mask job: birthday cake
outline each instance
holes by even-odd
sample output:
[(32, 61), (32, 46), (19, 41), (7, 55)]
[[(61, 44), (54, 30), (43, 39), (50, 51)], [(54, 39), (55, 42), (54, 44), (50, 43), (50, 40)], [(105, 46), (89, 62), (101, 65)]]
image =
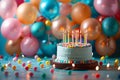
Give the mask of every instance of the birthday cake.
[(70, 63), (71, 61), (76, 63), (80, 61), (85, 61), (93, 59), (92, 58), (92, 47), (89, 43), (87, 44), (82, 43), (77, 45), (72, 46), (71, 44), (73, 43), (69, 44), (66, 44), (69, 46), (64, 46), (64, 44), (63, 43), (59, 43), (57, 46), (57, 59), (54, 61), (59, 62)]
[[(92, 52), (92, 46), (91, 44), (87, 42), (87, 35), (84, 36), (84, 42), (82, 42), (82, 39), (81, 34), (79, 34), (79, 33), (78, 30), (74, 36), (72, 34), (72, 42), (69, 41), (69, 33), (67, 33), (68, 35), (68, 37), (66, 37), (66, 32), (63, 36), (63, 42), (58, 44), (57, 45), (57, 57), (53, 62), (54, 65), (55, 63), (56, 68), (67, 69), (83, 69), (81, 70), (88, 69), (95, 69), (95, 68), (98, 64), (98, 62), (94, 60), (92, 60), (93, 53)], [(78, 38), (78, 34), (80, 38), (80, 41)], [(66, 38), (68, 38), (68, 41), (66, 41)]]

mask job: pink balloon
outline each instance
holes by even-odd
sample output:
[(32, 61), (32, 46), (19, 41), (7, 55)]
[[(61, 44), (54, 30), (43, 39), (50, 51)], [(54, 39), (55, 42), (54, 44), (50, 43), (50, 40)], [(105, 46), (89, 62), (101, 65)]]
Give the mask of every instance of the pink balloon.
[(38, 50), (39, 48), (39, 43), (37, 39), (32, 36), (30, 37), (28, 36), (24, 38), (21, 43), (21, 50), (25, 56), (30, 57), (34, 56)]
[(102, 15), (107, 16), (112, 16), (116, 14), (119, 8), (118, 1), (119, 0), (94, 0), (94, 6), (97, 11)]
[(15, 15), (17, 7), (17, 4), (15, 0), (2, 0), (0, 4), (0, 13), (2, 17), (3, 19), (4, 17), (4, 19), (13, 17)]
[(6, 38), (10, 40), (17, 40), (20, 36), (21, 26), (22, 26), (20, 22), (16, 19), (12, 18), (7, 18), (9, 19), (4, 20), (3, 24), (2, 22), (1, 31), (2, 35)]
[(23, 3), (24, 3), (24, 0), (16, 0), (17, 4), (17, 6), (18, 6)]
[(60, 14), (64, 16), (68, 16), (66, 15), (70, 14), (72, 7), (72, 5), (68, 3), (63, 3), (60, 8)]
[(24, 26), (21, 30), (21, 36), (24, 36), (22, 37), (27, 36), (31, 35), (30, 28), (30, 26)]

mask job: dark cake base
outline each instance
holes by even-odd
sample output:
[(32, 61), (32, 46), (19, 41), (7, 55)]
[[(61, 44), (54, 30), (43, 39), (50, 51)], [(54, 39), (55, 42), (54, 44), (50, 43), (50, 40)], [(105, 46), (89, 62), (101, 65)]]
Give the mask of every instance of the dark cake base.
[[(90, 62), (88, 63), (61, 63), (55, 62), (51, 60), (51, 64), (53, 65), (54, 63), (55, 67), (55, 68), (69, 70), (95, 70), (95, 69), (98, 64), (98, 62), (94, 60), (90, 60)], [(72, 64), (75, 64), (75, 66), (72, 66)]]

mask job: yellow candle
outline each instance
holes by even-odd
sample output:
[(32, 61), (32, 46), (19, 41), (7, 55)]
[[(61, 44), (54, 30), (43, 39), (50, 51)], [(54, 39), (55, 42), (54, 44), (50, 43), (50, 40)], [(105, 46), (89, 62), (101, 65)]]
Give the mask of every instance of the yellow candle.
[(78, 40), (79, 34), (79, 30), (76, 31), (75, 39), (76, 45), (78, 44)]
[(80, 31), (80, 43), (82, 43), (82, 39), (81, 30)]
[(84, 44), (87, 44), (87, 34), (85, 32), (84, 37)]
[(70, 42), (70, 36), (69, 35), (70, 35), (68, 30), (68, 43)]
[(66, 30), (65, 32), (65, 36), (64, 34), (65, 41), (64, 39), (65, 43), (67, 42), (66, 39)]
[(72, 45), (74, 45), (74, 31), (72, 31)]
[(65, 41), (64, 42), (65, 38), (64, 40), (65, 35), (64, 37), (65, 32), (63, 30), (63, 44)]

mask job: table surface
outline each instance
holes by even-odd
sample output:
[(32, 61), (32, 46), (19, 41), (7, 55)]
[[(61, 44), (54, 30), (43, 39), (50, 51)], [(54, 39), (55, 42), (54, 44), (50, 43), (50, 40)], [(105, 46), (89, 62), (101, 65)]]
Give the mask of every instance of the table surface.
[[(11, 59), (13, 59), (13, 57), (9, 57), (9, 58), (6, 59), (8, 60), (0, 60), (0, 63), (3, 65), (9, 63), (7, 62), (11, 62), (11, 64), (16, 66), (17, 67), (15, 71), (13, 70), (11, 69), (13, 68), (8, 67), (7, 70), (3, 71), (0, 71), (0, 80), (85, 80), (83, 76), (86, 74), (88, 74), (88, 78), (87, 80), (120, 80), (119, 75), (120, 75), (120, 71), (114, 70), (101, 70), (97, 71), (93, 70), (86, 70), (82, 71), (78, 70), (75, 71), (71, 70), (67, 70), (55, 69), (54, 73), (52, 75), (50, 71), (50, 70), (52, 67), (53, 66), (49, 66), (45, 65), (45, 66), (46, 67), (41, 69), (39, 64), (35, 59), (31, 58), (19, 58), (23, 61), (21, 62), (25, 62), (27, 65), (27, 61), (31, 61), (32, 63), (32, 68), (28, 71), (27, 71), (23, 68), (21, 64), (19, 64)], [(105, 63), (109, 62), (110, 63), (114, 62), (114, 59), (110, 59)], [(96, 73), (100, 74), (100, 78), (98, 79), (95, 76)], [(34, 76), (32, 77), (29, 76), (29, 72), (33, 72)], [(38, 67), (38, 71), (37, 69), (36, 73), (33, 69), (33, 67)], [(17, 77), (15, 76), (15, 72), (19, 72), (19, 77)], [(44, 59), (40, 62), (44, 64), (45, 64), (45, 61), (49, 59), (44, 60), (46, 59)], [(8, 73), (8, 76), (5, 76), (4, 73), (6, 71), (8, 71), (9, 75)], [(44, 78), (41, 76), (44, 74), (46, 74), (46, 77)], [(70, 72), (72, 72), (71, 75), (68, 75), (68, 72), (72, 71)]]

